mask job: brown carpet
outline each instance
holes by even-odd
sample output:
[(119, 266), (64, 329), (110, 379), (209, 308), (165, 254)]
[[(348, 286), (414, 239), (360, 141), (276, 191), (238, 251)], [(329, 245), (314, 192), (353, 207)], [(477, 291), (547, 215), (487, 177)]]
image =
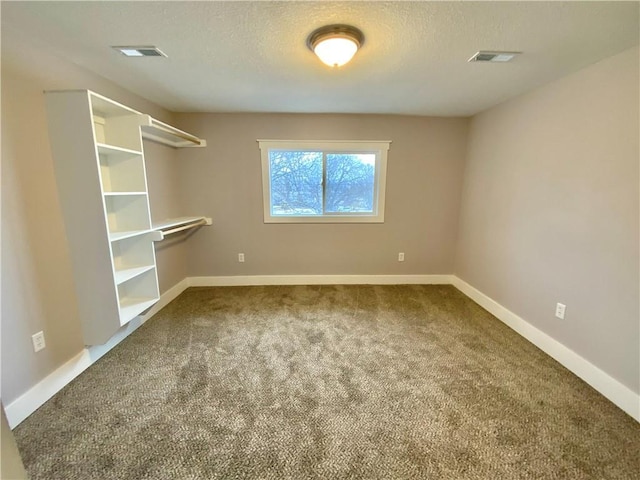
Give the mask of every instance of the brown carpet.
[(190, 288), (16, 428), (15, 434), (31, 479), (558, 479), (640, 479), (640, 425), (576, 377), (450, 286), (290, 286)]

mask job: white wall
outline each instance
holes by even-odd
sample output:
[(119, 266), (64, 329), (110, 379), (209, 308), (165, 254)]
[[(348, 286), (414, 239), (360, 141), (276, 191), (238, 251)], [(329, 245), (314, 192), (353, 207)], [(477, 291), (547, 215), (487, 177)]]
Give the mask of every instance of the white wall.
[[(563, 344), (635, 392), (640, 392), (639, 167), (639, 49), (634, 48), (487, 111), (472, 118), (463, 193), (455, 273), (466, 282)], [(565, 320), (555, 319), (554, 311), (557, 301), (567, 305)]]

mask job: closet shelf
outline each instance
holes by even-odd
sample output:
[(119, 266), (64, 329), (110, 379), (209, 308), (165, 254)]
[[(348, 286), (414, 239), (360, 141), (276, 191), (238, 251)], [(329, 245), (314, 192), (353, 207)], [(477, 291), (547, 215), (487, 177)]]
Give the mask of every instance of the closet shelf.
[(152, 306), (158, 301), (158, 298), (150, 297), (126, 297), (120, 299), (119, 307), (120, 309), (120, 322), (122, 326)]
[(115, 279), (117, 286), (144, 273), (155, 268), (154, 265), (147, 265), (141, 266), (128, 268), (115, 271)]
[(194, 228), (206, 225), (211, 225), (213, 220), (209, 217), (199, 216), (193, 217), (179, 217), (158, 222), (154, 222), (151, 229), (161, 234), (160, 241), (167, 235)]
[(135, 150), (102, 143), (95, 143), (99, 154), (119, 156), (142, 155), (142, 152)]
[(142, 235), (150, 232), (154, 230), (132, 230), (134, 231), (113, 232), (109, 234), (109, 238), (110, 242), (114, 242), (141, 235)]
[(206, 147), (206, 141), (188, 133), (148, 116), (148, 120), (147, 124), (141, 126), (142, 136), (143, 138), (163, 144), (174, 148), (191, 147)]

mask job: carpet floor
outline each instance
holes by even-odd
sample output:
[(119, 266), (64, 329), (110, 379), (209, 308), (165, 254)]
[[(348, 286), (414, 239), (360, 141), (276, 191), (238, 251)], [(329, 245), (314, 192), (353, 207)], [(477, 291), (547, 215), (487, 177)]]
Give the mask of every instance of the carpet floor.
[(268, 479), (640, 479), (640, 425), (601, 395), (451, 286), (287, 286), (190, 288), (40, 408), (13, 431), (31, 479)]

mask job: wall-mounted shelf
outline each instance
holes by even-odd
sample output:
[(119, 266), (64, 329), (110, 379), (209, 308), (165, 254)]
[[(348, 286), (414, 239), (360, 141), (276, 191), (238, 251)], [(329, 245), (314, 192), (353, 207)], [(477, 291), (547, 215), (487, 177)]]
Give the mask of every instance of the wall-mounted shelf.
[(212, 219), (209, 217), (197, 216), (199, 217), (179, 217), (158, 222), (154, 222), (151, 229), (157, 232), (161, 235), (160, 241), (167, 235), (207, 225), (212, 225)]
[(141, 128), (143, 138), (163, 144), (174, 148), (193, 147), (202, 147), (206, 146), (206, 141), (188, 133), (148, 116), (149, 120), (148, 124), (142, 125)]

